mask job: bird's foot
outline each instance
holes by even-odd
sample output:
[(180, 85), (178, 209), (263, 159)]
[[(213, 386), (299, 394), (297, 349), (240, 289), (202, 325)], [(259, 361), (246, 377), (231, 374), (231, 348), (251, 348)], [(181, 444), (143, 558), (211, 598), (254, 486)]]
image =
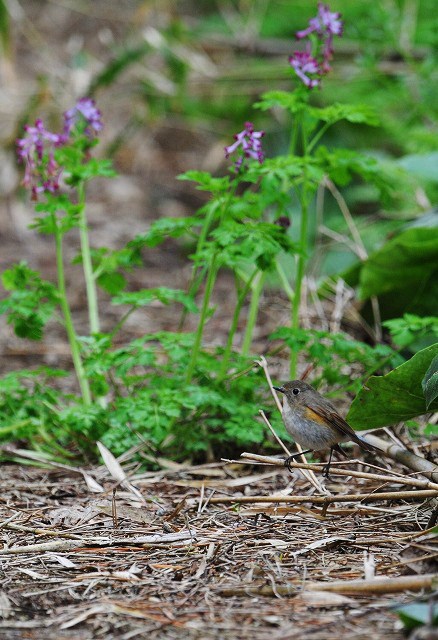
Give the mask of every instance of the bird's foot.
[(294, 460), (304, 454), (312, 452), (310, 451), (312, 450), (307, 450), (305, 451), (299, 452), (290, 456), (284, 460), (284, 466), (288, 469), (290, 473), (292, 473), (292, 469), (291, 464)]

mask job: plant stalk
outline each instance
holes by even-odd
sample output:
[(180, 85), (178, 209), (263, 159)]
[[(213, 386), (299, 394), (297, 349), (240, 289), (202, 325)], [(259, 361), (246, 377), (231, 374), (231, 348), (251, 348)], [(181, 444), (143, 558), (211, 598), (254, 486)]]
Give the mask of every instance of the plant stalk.
[(196, 365), (202, 341), (203, 333), (208, 314), (210, 301), (216, 279), (218, 267), (216, 266), (217, 254), (215, 254), (210, 265), (208, 273), (200, 316), (190, 360), (186, 372), (186, 383), (189, 384), (192, 379)]
[(260, 299), (266, 277), (264, 272), (259, 271), (254, 273), (252, 285), (252, 292), (246, 327), (241, 350), (242, 356), (247, 357), (250, 350), (255, 326), (257, 321)]
[(85, 190), (83, 182), (80, 182), (77, 187), (80, 210), (79, 228), (81, 248), (82, 262), (85, 280), (88, 309), (90, 333), (94, 334), (100, 332), (100, 323), (99, 318), (96, 285), (91, 256), (89, 240), (88, 227), (86, 215)]
[[(256, 276), (259, 272), (262, 276), (264, 274), (256, 268), (245, 284), (244, 288), (238, 295), (237, 301), (235, 306), (231, 325), (226, 344), (218, 377), (219, 381), (223, 380), (226, 375), (229, 365), (229, 364), (234, 336), (237, 330), (238, 322), (243, 304)], [(257, 312), (254, 319), (254, 324), (257, 317)], [(249, 337), (252, 338), (252, 332)]]
[(57, 270), (58, 288), (60, 299), (60, 305), (64, 320), (64, 324), (69, 342), (74, 366), (84, 404), (89, 406), (92, 402), (91, 393), (88, 380), (86, 376), (81, 357), (77, 338), (72, 319), (70, 308), (67, 297), (63, 259), (62, 238), (62, 234), (58, 227), (56, 219), (54, 219)]

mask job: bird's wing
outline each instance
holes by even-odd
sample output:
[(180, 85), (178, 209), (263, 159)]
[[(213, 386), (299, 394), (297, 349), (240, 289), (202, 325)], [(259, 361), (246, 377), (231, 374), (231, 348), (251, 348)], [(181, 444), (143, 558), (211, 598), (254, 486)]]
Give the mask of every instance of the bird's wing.
[(312, 407), (311, 411), (318, 415), (323, 420), (334, 426), (342, 433), (351, 440), (358, 444), (363, 449), (369, 451), (375, 451), (378, 449), (362, 439), (352, 428), (336, 411), (327, 409), (323, 407)]

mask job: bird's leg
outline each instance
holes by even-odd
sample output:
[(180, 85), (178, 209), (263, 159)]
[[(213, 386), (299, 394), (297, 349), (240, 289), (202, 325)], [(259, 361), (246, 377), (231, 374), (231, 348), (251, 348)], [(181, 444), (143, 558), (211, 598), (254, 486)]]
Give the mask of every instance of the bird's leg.
[(323, 476), (328, 479), (329, 479), (329, 472), (333, 451), (335, 450), (339, 453), (345, 458), (348, 458), (347, 454), (342, 449), (339, 444), (335, 444), (330, 450), (330, 454), (328, 463), (323, 467)]
[(295, 459), (295, 458), (299, 457), (304, 454), (309, 453), (313, 450), (306, 450), (292, 455), (285, 459), (284, 464), (284, 465), (292, 474), (292, 469), (290, 465)]
[(329, 471), (334, 448), (333, 446), (330, 450), (330, 454), (328, 463), (323, 467), (323, 476), (327, 479), (329, 479)]

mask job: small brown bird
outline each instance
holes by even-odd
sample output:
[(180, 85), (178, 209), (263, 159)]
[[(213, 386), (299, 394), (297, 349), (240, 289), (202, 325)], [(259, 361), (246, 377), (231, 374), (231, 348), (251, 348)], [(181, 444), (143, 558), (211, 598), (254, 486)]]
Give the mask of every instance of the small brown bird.
[[(273, 388), (284, 394), (283, 409), (283, 422), (288, 433), (305, 449), (304, 453), (330, 448), (330, 455), (328, 463), (324, 469), (324, 475), (328, 477), (332, 456), (334, 449), (345, 457), (347, 456), (338, 444), (342, 442), (353, 441), (366, 451), (378, 451), (378, 449), (361, 438), (339, 414), (334, 406), (310, 385), (300, 380), (295, 380), (286, 383), (280, 387)], [(285, 460), (285, 464), (290, 470), (290, 461), (302, 454), (295, 454)]]

